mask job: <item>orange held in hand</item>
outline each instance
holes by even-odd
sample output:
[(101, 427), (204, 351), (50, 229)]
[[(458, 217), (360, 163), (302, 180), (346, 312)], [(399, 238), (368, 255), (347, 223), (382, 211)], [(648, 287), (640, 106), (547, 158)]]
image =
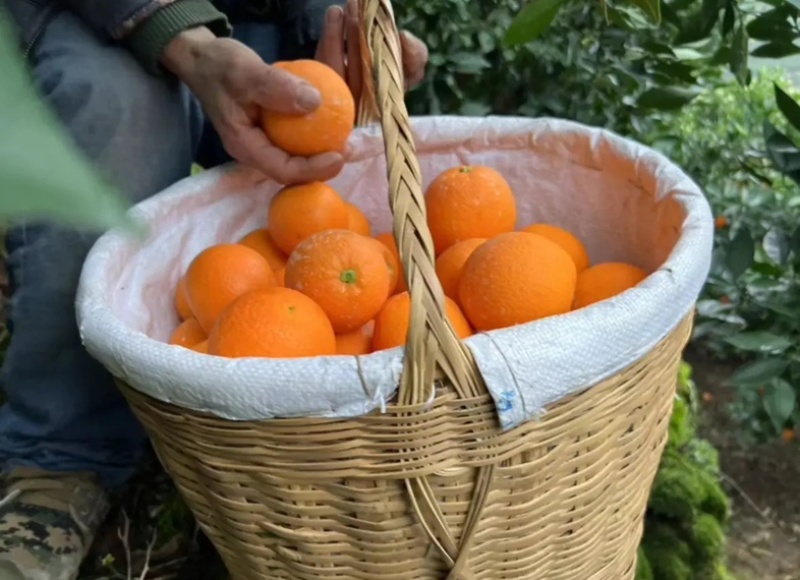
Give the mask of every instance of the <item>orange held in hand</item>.
[(305, 80), (314, 86), (320, 93), (322, 103), (316, 110), (304, 115), (294, 115), (265, 110), (262, 115), (262, 123), (264, 131), (272, 143), (292, 155), (308, 157), (329, 152), (342, 152), (354, 128), (355, 122), (355, 101), (347, 84), (341, 76), (329, 66), (317, 60), (301, 60), (278, 62), (273, 65)]
[(487, 331), (524, 323), (570, 311), (574, 295), (577, 275), (575, 265), (568, 253), (553, 242), (539, 235), (521, 232), (512, 232), (497, 236), (478, 247), (467, 260), (462, 272), (459, 284), (459, 302), (468, 319), (476, 330)]
[(264, 228), (252, 231), (241, 239), (239, 243), (255, 250), (265, 258), (274, 272), (284, 267), (288, 257), (273, 241), (268, 229)]
[[(410, 324), (411, 304), (409, 292), (403, 292), (389, 298), (376, 318), (373, 336), (373, 351), (389, 349), (405, 345)], [(462, 339), (469, 337), (473, 334), (472, 328), (455, 302), (449, 298), (445, 298), (447, 318), (453, 327), (458, 337)]]
[(572, 233), (560, 227), (544, 223), (537, 223), (522, 229), (521, 232), (534, 233), (540, 235), (554, 242), (567, 252), (572, 258), (576, 266), (577, 273), (589, 267), (590, 261), (586, 250), (582, 242)]
[(425, 194), (429, 228), (434, 242), (436, 254), (439, 255), (455, 243), (471, 238), (483, 238), (488, 239), (500, 234), (513, 231), (516, 223), (516, 205), (513, 193), (505, 178), (494, 169), (483, 166), (461, 166), (444, 171), (435, 178), (429, 186)]
[(179, 325), (173, 333), (169, 341), (169, 345), (174, 345), (186, 347), (192, 347), (206, 340), (207, 336), (206, 333), (195, 318), (188, 318)]
[(246, 292), (227, 307), (212, 330), (208, 342), (208, 354), (232, 358), (253, 357), (288, 358), (333, 355), (336, 351), (336, 341), (330, 322), (323, 311), (313, 300), (298, 292), (286, 288), (275, 287)]
[(335, 189), (322, 182), (311, 182), (309, 183), (284, 187), (271, 200), (268, 219), (270, 234), (276, 245), (287, 254), (291, 254), (298, 244), (313, 234), (332, 229), (347, 229), (349, 222), (349, 212), (346, 204)]
[(251, 290), (276, 286), (276, 280), (268, 262), (255, 250), (239, 244), (220, 244), (206, 249), (197, 256), (189, 266), (186, 273), (186, 287), (188, 302), (198, 321), (205, 331), (209, 332), (224, 309), (237, 297)]
[(471, 238), (457, 243), (446, 250), (437, 258), (435, 265), (436, 273), (442, 286), (445, 295), (458, 302), (458, 286), (460, 278), (464, 265), (471, 254), (481, 245), (487, 240), (483, 238)]
[(629, 264), (618, 262), (608, 262), (595, 265), (582, 272), (578, 275), (573, 308), (578, 309), (610, 298), (637, 285), (647, 277), (647, 273), (640, 268)]
[(383, 253), (374, 240), (348, 230), (329, 230), (311, 236), (300, 244), (290, 256), (286, 269), (285, 280), (286, 286), (307, 295), (320, 305), (330, 320), (336, 333), (346, 333), (356, 330), (374, 318), (389, 296), (390, 275)]

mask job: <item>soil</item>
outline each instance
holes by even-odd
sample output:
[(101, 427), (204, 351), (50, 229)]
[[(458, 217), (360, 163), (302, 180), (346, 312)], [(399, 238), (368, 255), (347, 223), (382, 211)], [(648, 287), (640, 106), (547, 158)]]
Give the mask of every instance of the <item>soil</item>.
[(716, 360), (696, 348), (690, 348), (686, 353), (686, 360), (694, 367), (694, 376), (704, 407), (701, 419), (700, 433), (718, 448), (726, 487), (733, 502), (733, 513), (728, 542), (729, 567), (737, 580), (800, 580), (800, 444), (781, 441), (755, 445), (746, 443), (740, 435), (740, 429), (727, 410), (734, 393), (724, 383), (737, 365)]

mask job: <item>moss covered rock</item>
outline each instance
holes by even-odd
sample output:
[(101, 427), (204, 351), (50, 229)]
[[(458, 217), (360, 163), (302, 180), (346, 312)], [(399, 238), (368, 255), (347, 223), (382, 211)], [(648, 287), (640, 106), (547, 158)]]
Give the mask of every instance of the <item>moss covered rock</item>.
[(684, 363), (681, 368), (676, 401), (670, 422), (668, 442), (652, 487), (635, 580), (733, 580), (725, 566), (725, 528), (730, 515), (730, 502), (720, 482), (719, 461), (718, 453), (709, 442), (696, 438), (695, 419), (697, 410), (695, 388), (691, 378), (691, 368)]

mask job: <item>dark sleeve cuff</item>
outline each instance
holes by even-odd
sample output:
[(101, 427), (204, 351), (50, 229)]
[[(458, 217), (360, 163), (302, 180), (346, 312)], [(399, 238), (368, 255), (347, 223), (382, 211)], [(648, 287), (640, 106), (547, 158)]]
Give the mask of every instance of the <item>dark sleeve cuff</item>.
[(185, 30), (200, 26), (207, 26), (216, 36), (230, 36), (233, 30), (226, 16), (215, 8), (208, 0), (179, 0), (161, 8), (130, 33), (125, 41), (134, 55), (150, 73), (159, 75), (163, 73), (160, 61), (163, 51), (173, 38)]

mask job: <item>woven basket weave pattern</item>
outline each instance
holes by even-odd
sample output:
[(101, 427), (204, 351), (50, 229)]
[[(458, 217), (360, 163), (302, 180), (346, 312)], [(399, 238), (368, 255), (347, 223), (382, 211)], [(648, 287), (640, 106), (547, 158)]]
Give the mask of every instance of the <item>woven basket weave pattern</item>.
[(295, 580), (623, 580), (632, 578), (648, 495), (666, 438), (680, 356), (688, 338), (692, 320), (686, 319), (663, 342), (624, 372), (554, 406), (542, 417), (506, 433), (499, 430), (495, 407), (469, 350), (457, 338), (444, 313), (444, 295), (435, 273), (433, 245), (427, 226), (421, 176), (405, 104), (399, 41), (389, 0), (361, 0), (361, 42), (365, 71), (358, 123), (379, 119), (385, 144), (393, 228), (411, 297), (411, 320), (397, 401), (384, 412), (349, 420), (293, 419), (236, 422), (180, 408), (149, 398), (122, 382), (118, 384), (147, 430), (160, 457), (204, 529), (219, 550), (234, 580), (290, 579)]
[(408, 415), (403, 408), (389, 407), (388, 412), (349, 421), (302, 419), (236, 423), (171, 407), (119, 385), (153, 438), (157, 452), (236, 580), (293, 579), (421, 580), (446, 578), (448, 567), (437, 550), (432, 549), (410, 507), (404, 477), (426, 476), (451, 530), (462, 530), (476, 478), (476, 465), (498, 465), (475, 536), (466, 577), (488, 580), (619, 580), (633, 578), (635, 557), (648, 496), (666, 438), (679, 361), (692, 324), (687, 320), (658, 347), (623, 373), (557, 405), (541, 418), (504, 433), (494, 430), (494, 406), (488, 396), (459, 401), (449, 390), (441, 392), (429, 413)]

